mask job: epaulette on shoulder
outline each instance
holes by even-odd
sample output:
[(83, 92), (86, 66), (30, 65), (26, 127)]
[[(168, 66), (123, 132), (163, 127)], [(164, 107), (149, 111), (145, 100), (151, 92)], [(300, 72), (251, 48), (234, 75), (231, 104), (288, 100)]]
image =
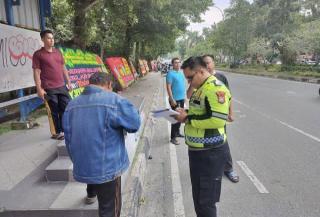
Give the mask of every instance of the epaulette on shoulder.
[(222, 86), (225, 84), (219, 80), (213, 80), (215, 81), (210, 81), (216, 86)]

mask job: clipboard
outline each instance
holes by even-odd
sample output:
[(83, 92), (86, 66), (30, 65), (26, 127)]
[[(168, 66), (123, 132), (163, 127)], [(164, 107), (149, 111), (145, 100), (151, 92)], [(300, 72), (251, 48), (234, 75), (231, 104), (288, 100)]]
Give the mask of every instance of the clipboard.
[(175, 115), (179, 115), (179, 112), (173, 110), (168, 108), (164, 109), (163, 109), (151, 111), (153, 115), (153, 117), (158, 118), (163, 118), (172, 123), (173, 124), (177, 123), (178, 121), (176, 120), (172, 117), (170, 116)]

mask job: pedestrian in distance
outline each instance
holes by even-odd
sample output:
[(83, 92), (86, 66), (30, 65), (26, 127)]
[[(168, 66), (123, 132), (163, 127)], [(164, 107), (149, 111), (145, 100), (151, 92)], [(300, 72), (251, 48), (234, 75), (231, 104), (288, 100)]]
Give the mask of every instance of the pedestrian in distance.
[(185, 141), (188, 146), (189, 163), (192, 188), (192, 192), (195, 210), (197, 217), (217, 217), (216, 204), (220, 199), (222, 177), (224, 168), (226, 161), (226, 153), (227, 149), (226, 144), (227, 136), (225, 132), (225, 125), (228, 118), (229, 104), (231, 97), (230, 92), (223, 83), (215, 78), (208, 70), (206, 64), (201, 57), (191, 57), (182, 63), (182, 67), (185, 76), (191, 86), (195, 90), (192, 95), (189, 102), (189, 110), (187, 111), (181, 108), (176, 109), (180, 113), (175, 118), (180, 122), (185, 124)]
[(51, 113), (54, 126), (54, 130), (53, 134), (51, 138), (60, 140), (64, 140), (62, 121), (63, 114), (67, 105), (70, 100), (70, 96), (68, 91), (72, 88), (67, 69), (66, 69), (63, 57), (61, 53), (58, 49), (54, 48), (54, 38), (52, 30), (45, 30), (40, 33), (41, 39), (43, 42), (44, 46), (33, 54), (32, 66), (33, 70), (34, 79), (38, 96), (42, 99), (47, 101)]
[[(185, 79), (183, 74), (180, 70), (180, 59), (178, 58), (173, 58), (171, 62), (173, 66), (173, 69), (168, 72), (166, 76), (166, 85), (167, 91), (169, 98), (169, 103), (172, 109), (174, 110), (179, 107), (180, 108), (184, 108), (184, 103), (186, 95)], [(170, 142), (176, 145), (180, 145), (177, 139), (177, 137), (185, 137), (180, 133), (180, 129), (181, 123), (176, 123), (171, 125), (171, 129)]]
[(137, 132), (140, 126), (140, 117), (137, 110), (128, 100), (113, 92), (112, 91), (112, 75), (102, 72), (97, 72), (92, 75), (89, 80), (89, 84), (84, 90), (82, 94), (71, 101), (67, 107), (63, 119), (63, 124), (65, 131), (65, 140), (67, 149), (70, 157), (73, 163), (73, 174), (75, 180), (87, 184), (87, 196), (85, 200), (87, 204), (93, 203), (98, 199), (100, 217), (119, 217), (121, 210), (121, 176), (127, 169), (129, 165), (129, 161), (124, 138), (126, 132), (131, 133)]

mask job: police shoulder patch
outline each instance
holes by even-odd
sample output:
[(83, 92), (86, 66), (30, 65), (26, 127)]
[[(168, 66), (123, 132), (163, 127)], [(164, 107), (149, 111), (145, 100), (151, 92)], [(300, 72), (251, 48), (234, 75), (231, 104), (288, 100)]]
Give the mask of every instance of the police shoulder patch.
[(226, 100), (225, 101), (225, 97), (226, 93), (223, 91), (218, 91), (217, 90), (216, 95), (218, 99), (218, 101), (220, 104), (224, 104)]

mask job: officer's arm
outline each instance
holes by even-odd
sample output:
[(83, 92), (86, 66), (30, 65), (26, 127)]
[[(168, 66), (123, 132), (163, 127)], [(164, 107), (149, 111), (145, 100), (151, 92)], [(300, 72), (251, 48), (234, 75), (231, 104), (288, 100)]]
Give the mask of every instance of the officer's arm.
[[(225, 102), (222, 104), (217, 102), (217, 96), (211, 94), (205, 98), (206, 114), (204, 115), (188, 115), (188, 120), (191, 125), (196, 128), (201, 129), (215, 129), (220, 128), (225, 126), (227, 118), (228, 118), (228, 112), (229, 106), (227, 97), (225, 97)], [(215, 109), (214, 107), (213, 105), (215, 105)]]
[(233, 122), (234, 121), (233, 114), (233, 110), (232, 101), (230, 101), (229, 112), (228, 118), (228, 122)]

